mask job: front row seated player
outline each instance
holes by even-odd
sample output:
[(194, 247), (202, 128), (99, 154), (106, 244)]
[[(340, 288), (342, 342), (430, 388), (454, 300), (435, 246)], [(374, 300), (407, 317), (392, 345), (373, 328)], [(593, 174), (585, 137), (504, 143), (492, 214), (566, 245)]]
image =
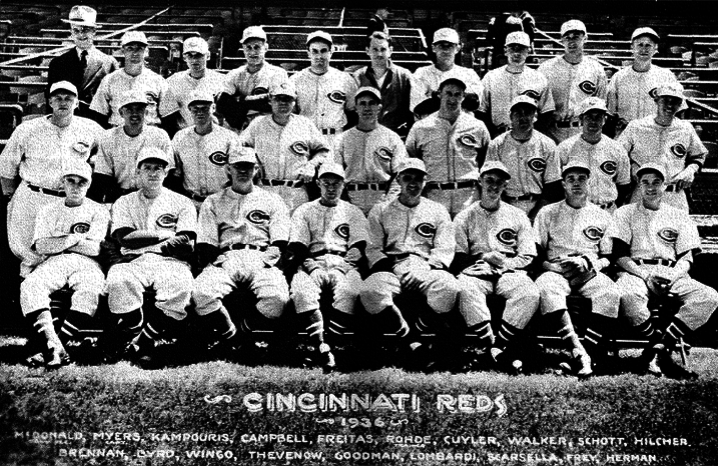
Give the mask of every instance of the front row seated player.
[[(479, 179), (481, 190), (481, 199), (457, 215), (455, 220), (456, 236), (456, 253), (452, 267), (458, 278), (461, 290), (459, 296), (459, 309), (468, 328), (466, 332), (483, 353), (489, 355), (493, 364), (513, 373), (521, 372), (523, 364), (514, 351), (505, 351), (513, 344), (520, 341), (524, 329), (538, 309), (539, 301), (539, 290), (524, 269), (531, 264), (536, 255), (534, 233), (527, 215), (520, 209), (502, 201), (501, 197), (511, 176), (502, 162), (488, 161), (481, 168)], [(507, 299), (500, 327), (493, 332), (491, 314), (485, 298), (489, 294), (494, 294)], [(476, 356), (467, 367), (473, 370), (478, 361)]]
[[(415, 292), (424, 296), (433, 314), (416, 316), (418, 330), (424, 331), (422, 322), (429, 318), (440, 321), (444, 327), (449, 326), (449, 313), (454, 307), (459, 289), (458, 281), (448, 270), (454, 255), (456, 242), (453, 224), (446, 208), (436, 202), (421, 196), (426, 183), (427, 172), (423, 161), (410, 157), (399, 168), (398, 179), (401, 189), (398, 198), (376, 205), (369, 213), (369, 243), (366, 253), (371, 273), (365, 281), (360, 294), (361, 303), (377, 326), (381, 325), (379, 317), (386, 323), (384, 331), (394, 333), (406, 342), (411, 330), (407, 320), (393, 300), (403, 292)], [(408, 341), (409, 348), (416, 352), (421, 345), (415, 341)], [(375, 327), (370, 320), (369, 328)]]
[[(200, 207), (197, 247), (200, 265), (203, 269), (194, 282), (193, 301), (201, 322), (214, 332), (214, 340), (211, 344), (216, 351), (233, 357), (247, 340), (260, 315), (265, 320), (274, 321), (282, 316), (289, 299), (288, 285), (279, 262), (288, 242), (290, 226), (288, 208), (280, 196), (253, 184), (259, 169), (256, 154), (252, 148), (231, 145), (225, 170), (231, 180), (231, 185), (208, 197)], [(233, 318), (221, 301), (239, 286), (247, 289), (257, 297), (256, 309), (259, 315), (244, 313)]]
[[(168, 331), (172, 332), (187, 315), (186, 308), (190, 301), (193, 279), (189, 262), (192, 256), (196, 234), (196, 213), (191, 200), (163, 187), (170, 163), (169, 154), (156, 148), (147, 147), (138, 152), (136, 178), (139, 190), (121, 197), (112, 205), (112, 224), (107, 258), (112, 263), (107, 276), (108, 303), (110, 311), (117, 319), (117, 327), (114, 332), (115, 339), (107, 350), (110, 360), (123, 355), (138, 361), (142, 365), (153, 366), (155, 343)], [(143, 312), (145, 289), (152, 287), (156, 293), (155, 306), (159, 312)]]
[[(622, 270), (616, 283), (621, 291), (621, 305), (625, 315), (633, 327), (652, 343), (644, 352), (648, 372), (658, 376), (662, 374), (678, 378), (695, 378), (696, 374), (688, 369), (675, 363), (671, 356), (672, 352), (683, 347), (694, 331), (707, 322), (718, 306), (718, 292), (688, 276), (694, 254), (700, 251), (700, 240), (696, 226), (685, 211), (667, 204), (663, 199), (666, 188), (667, 174), (662, 164), (647, 163), (640, 167), (636, 173), (641, 198), (640, 202), (623, 206), (615, 212), (613, 225), (606, 234), (613, 240), (613, 251), (617, 264)], [(665, 300), (669, 295), (680, 301), (680, 308), (666, 328), (657, 328), (653, 325), (648, 307), (649, 297), (655, 297)]]
[[(569, 348), (575, 361), (575, 371), (578, 376), (590, 376), (593, 372), (593, 364), (602, 371), (611, 369), (608, 354), (608, 331), (617, 325), (617, 321), (620, 293), (615, 282), (601, 271), (609, 265), (610, 243), (605, 235), (611, 223), (611, 215), (600, 207), (587, 201), (589, 181), (593, 175), (588, 164), (582, 161), (571, 161), (562, 169), (562, 182), (566, 200), (547, 205), (538, 212), (534, 224), (537, 239), (538, 261), (543, 272), (536, 280), (541, 296), (541, 309), (551, 331), (557, 331), (562, 340)], [(591, 300), (591, 310), (586, 319), (586, 335), (583, 345), (579, 340), (567, 309), (567, 298), (572, 292)]]
[[(326, 371), (336, 368), (336, 362), (330, 346), (325, 340), (324, 331), (339, 335), (357, 331), (354, 307), (362, 285), (362, 280), (357, 264), (363, 259), (368, 239), (368, 221), (358, 207), (340, 199), (344, 187), (345, 173), (340, 164), (325, 161), (320, 168), (317, 182), (321, 192), (320, 199), (300, 205), (293, 214), (290, 236), (288, 262), (285, 272), (291, 281), (291, 296), (297, 312), (306, 328), (311, 342), (318, 349), (318, 361)], [(329, 293), (333, 300), (330, 308), (320, 309), (320, 300), (322, 293)], [(288, 275), (299, 267), (293, 278)]]
[[(63, 183), (66, 197), (57, 199), (40, 210), (36, 220), (32, 249), (44, 259), (21, 284), (21, 305), (23, 313), (32, 324), (37, 335), (30, 338), (30, 346), (34, 354), (27, 360), (30, 365), (46, 364), (51, 369), (70, 362), (65, 346), (85, 328), (96, 311), (98, 300), (104, 289), (105, 277), (96, 259), (100, 250), (100, 243), (106, 235), (109, 222), (109, 213), (100, 205), (85, 197), (91, 181), (92, 171), (90, 166), (81, 160), (69, 156), (63, 170)], [(58, 334), (53, 325), (53, 317), (50, 311), (50, 295), (67, 285), (74, 291), (70, 309)]]

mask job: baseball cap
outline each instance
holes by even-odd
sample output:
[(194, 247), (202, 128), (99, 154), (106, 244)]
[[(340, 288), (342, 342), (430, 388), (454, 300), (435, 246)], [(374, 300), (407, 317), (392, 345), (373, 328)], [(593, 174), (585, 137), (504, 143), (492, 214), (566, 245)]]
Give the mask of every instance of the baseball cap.
[(251, 26), (244, 29), (241, 41), (242, 44), (246, 41), (250, 39), (258, 39), (262, 40), (266, 42), (267, 38), (266, 32), (259, 26)]
[(647, 36), (651, 37), (654, 41), (658, 42), (660, 40), (660, 36), (653, 29), (649, 27), (641, 27), (636, 29), (633, 33), (631, 37), (631, 41), (643, 36)]
[(365, 94), (369, 94), (375, 98), (380, 102), (382, 101), (381, 95), (378, 89), (375, 88), (370, 86), (363, 86), (358, 89), (355, 95), (355, 100), (358, 100), (359, 97)]
[(134, 103), (138, 103), (146, 105), (148, 104), (147, 95), (143, 91), (136, 89), (124, 92), (120, 97), (119, 102), (119, 109), (127, 105)]
[(271, 97), (283, 95), (295, 98), (297, 97), (296, 89), (294, 83), (290, 81), (286, 81), (281, 83), (272, 85), (269, 91)]
[(487, 173), (492, 172), (497, 172), (502, 174), (507, 180), (511, 178), (511, 175), (506, 167), (502, 162), (498, 161), (486, 161), (481, 168), (479, 172), (479, 177), (480, 177)]
[(321, 40), (326, 42), (330, 45), (334, 43), (330, 34), (321, 30), (318, 30), (309, 34), (305, 43), (308, 44), (314, 40)]
[(206, 55), (209, 53), (209, 48), (207, 42), (203, 39), (199, 37), (190, 37), (184, 41), (183, 46), (183, 53), (198, 53)]
[(607, 108), (604, 100), (598, 97), (593, 96), (585, 99), (579, 104), (579, 116), (583, 115), (588, 112), (592, 110), (599, 110), (605, 113), (607, 112)]
[(73, 25), (100, 28), (96, 22), (97, 13), (96, 10), (90, 7), (82, 5), (77, 5), (72, 7), (67, 20), (63, 19), (60, 21)]
[(205, 89), (198, 89), (191, 92), (189, 97), (188, 106), (199, 102), (214, 103), (214, 98), (213, 94), (209, 91)]
[(565, 177), (568, 172), (573, 171), (582, 171), (586, 173), (590, 176), (591, 172), (589, 165), (582, 161), (577, 160), (573, 160), (566, 164), (563, 168), (561, 174), (562, 178)]
[(60, 90), (64, 90), (69, 92), (77, 96), (78, 92), (75, 85), (67, 81), (59, 81), (52, 84), (50, 90), (50, 95), (52, 95), (56, 92)]
[(670, 83), (671, 84), (666, 84), (658, 87), (656, 91), (656, 97), (667, 96), (675, 97), (679, 98), (683, 100), (684, 99), (683, 88), (680, 84)]
[(407, 158), (400, 166), (397, 173), (401, 174), (405, 171), (410, 170), (414, 170), (419, 171), (425, 174), (427, 174), (426, 168), (424, 163), (421, 159), (415, 158)]
[(171, 163), (167, 153), (155, 147), (145, 147), (140, 150), (137, 159), (137, 168), (144, 162), (148, 160), (154, 160), (162, 162), (167, 166)]
[(246, 146), (242, 146), (232, 145), (229, 150), (228, 159), (228, 164), (243, 163), (252, 163), (256, 164), (257, 160), (255, 151), (251, 148)]
[(514, 44), (521, 45), (526, 47), (530, 47), (530, 39), (528, 35), (524, 32), (520, 31), (516, 31), (511, 33), (506, 36), (505, 45), (510, 45)]
[(121, 46), (124, 46), (128, 44), (135, 43), (140, 43), (146, 46), (148, 45), (148, 41), (145, 35), (142, 31), (128, 31), (121, 37)]
[(457, 77), (450, 77), (441, 81), (439, 85), (439, 90), (440, 90), (445, 86), (449, 84), (453, 84), (457, 85), (463, 89), (463, 90), (467, 90), (467, 86), (465, 82), (461, 79)]
[(510, 110), (513, 110), (514, 107), (522, 104), (531, 106), (535, 109), (537, 108), (537, 104), (536, 100), (531, 97), (522, 94), (517, 96), (513, 99), (511, 103)]
[(345, 173), (343, 168), (340, 164), (332, 162), (325, 162), (320, 166), (318, 174), (318, 179), (327, 174), (333, 174), (342, 178), (343, 180), (345, 177)]
[(63, 163), (63, 177), (68, 176), (74, 175), (82, 177), (86, 180), (90, 181), (92, 177), (92, 169), (89, 164), (82, 160), (75, 157), (67, 158)]
[(638, 168), (636, 172), (637, 179), (640, 179), (643, 174), (650, 172), (656, 173), (661, 176), (662, 180), (665, 181), (667, 177), (665, 169), (662, 164), (654, 163), (647, 163)]
[(587, 34), (586, 26), (582, 21), (578, 20), (570, 20), (564, 23), (563, 23), (560, 29), (560, 34), (562, 37), (567, 33), (571, 31), (578, 31)]
[(448, 42), (454, 44), (459, 44), (460, 42), (459, 36), (457, 31), (451, 28), (442, 28), (434, 32), (432, 44), (435, 44), (439, 42)]

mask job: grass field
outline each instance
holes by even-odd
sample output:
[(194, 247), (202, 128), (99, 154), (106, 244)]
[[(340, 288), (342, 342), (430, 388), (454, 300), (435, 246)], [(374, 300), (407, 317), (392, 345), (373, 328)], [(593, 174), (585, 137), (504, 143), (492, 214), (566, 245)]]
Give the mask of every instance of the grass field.
[[(147, 465), (282, 464), (419, 464), (608, 464), (715, 465), (718, 460), (718, 352), (695, 348), (689, 360), (702, 377), (694, 381), (680, 381), (628, 374), (584, 380), (548, 374), (513, 377), (491, 372), (463, 374), (416, 374), (394, 369), (325, 375), (318, 370), (266, 366), (252, 367), (226, 362), (211, 362), (147, 372), (125, 362), (103, 366), (70, 366), (51, 373), (10, 363), (19, 350), (20, 339), (5, 338), (0, 348), (0, 416), (0, 465), (126, 464)], [(636, 355), (626, 351), (622, 359), (630, 362)]]

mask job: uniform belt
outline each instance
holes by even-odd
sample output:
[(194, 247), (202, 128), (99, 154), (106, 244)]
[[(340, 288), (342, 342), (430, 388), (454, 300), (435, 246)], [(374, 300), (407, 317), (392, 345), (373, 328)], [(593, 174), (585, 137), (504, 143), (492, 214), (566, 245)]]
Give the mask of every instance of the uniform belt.
[(332, 255), (336, 255), (342, 257), (346, 256), (346, 252), (335, 251), (323, 249), (312, 253), (312, 257), (314, 257), (314, 258), (329, 254)]
[(333, 135), (341, 131), (334, 128), (322, 128), (321, 131), (323, 135)]
[(662, 259), (634, 259), (634, 262), (639, 265), (661, 265), (669, 267), (675, 266), (676, 262), (672, 260)]
[(66, 197), (66, 193), (63, 191), (52, 190), (27, 183), (28, 188), (32, 191), (54, 196), (59, 197)]
[(541, 196), (537, 194), (533, 194), (529, 193), (521, 196), (515, 197), (504, 194), (503, 197), (505, 200), (512, 201), (536, 200)]
[(579, 127), (580, 126), (580, 122), (576, 121), (572, 122), (573, 121), (559, 121), (555, 123), (558, 128), (560, 128)]
[(229, 245), (222, 249), (222, 252), (233, 250), (242, 250), (246, 249), (262, 251), (266, 251), (267, 248), (264, 246), (260, 246), (248, 244), (238, 243), (234, 243)]
[(467, 188), (471, 187), (475, 187), (476, 182), (472, 180), (466, 180), (468, 181), (448, 182), (427, 182), (426, 187), (428, 189), (450, 190), (457, 189)]
[(669, 184), (671, 185), (666, 186), (665, 191), (668, 192), (679, 192), (682, 190), (678, 186), (674, 184)]
[(194, 193), (191, 193), (190, 196), (191, 199), (199, 202), (203, 202), (206, 200), (206, 196), (202, 196)]
[(289, 180), (267, 179), (260, 179), (260, 183), (265, 186), (282, 186), (298, 188), (304, 185), (304, 180)]
[(386, 190), (388, 183), (384, 182), (377, 182), (373, 183), (350, 183), (345, 186), (346, 191), (355, 191), (368, 190), (379, 191)]
[(401, 253), (397, 254), (390, 254), (387, 256), (395, 261), (398, 261), (403, 260), (413, 255), (419, 257), (423, 259), (424, 258), (415, 253)]

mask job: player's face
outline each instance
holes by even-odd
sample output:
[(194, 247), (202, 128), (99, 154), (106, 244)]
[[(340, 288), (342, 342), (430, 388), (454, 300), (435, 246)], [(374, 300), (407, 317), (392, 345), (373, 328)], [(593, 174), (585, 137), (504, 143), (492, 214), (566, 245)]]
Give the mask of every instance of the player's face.
[(308, 46), (308, 56), (310, 60), (310, 65), (312, 69), (319, 71), (326, 71), (329, 66), (332, 54), (332, 46), (323, 41), (313, 41)]
[(72, 115), (73, 112), (77, 105), (77, 97), (70, 92), (58, 91), (51, 96), (49, 100), (49, 104), (52, 109), (54, 115), (61, 117)]
[(150, 159), (143, 162), (137, 169), (137, 180), (139, 188), (154, 189), (159, 189), (162, 185), (167, 175), (166, 165), (164, 162), (156, 161)]
[(263, 64), (268, 47), (267, 43), (261, 39), (250, 39), (244, 42), (242, 46), (247, 64), (251, 66), (257, 66)]
[(536, 109), (529, 105), (517, 105), (511, 110), (510, 117), (512, 128), (519, 130), (517, 131), (525, 132), (533, 129), (534, 122), (536, 115)]
[(356, 100), (356, 108), (360, 121), (373, 123), (377, 121), (381, 110), (381, 103), (373, 97), (369, 95), (363, 95)]
[(407, 170), (398, 175), (398, 182), (401, 188), (401, 194), (412, 198), (416, 198), (420, 196), (425, 185), (425, 176), (422, 172), (414, 170)]
[(253, 180), (258, 168), (254, 163), (248, 162), (237, 162), (239, 163), (227, 164), (226, 169), (232, 181), (232, 187), (241, 189), (246, 188), (247, 185), (252, 184)]
[(320, 188), (321, 194), (321, 198), (324, 204), (331, 205), (336, 205), (340, 199), (344, 184), (344, 180), (340, 177), (332, 174), (326, 174), (316, 181)]
[(490, 171), (490, 172), (483, 174), (479, 179), (479, 183), (482, 189), (482, 196), (483, 196), (490, 200), (495, 200), (500, 198), (507, 185), (507, 180), (501, 174), (495, 173)]
[(640, 188), (643, 199), (649, 201), (655, 201), (661, 198), (665, 188), (664, 186), (664, 182), (660, 176), (655, 173), (650, 172), (642, 175), (639, 181)]
[(144, 124), (146, 109), (147, 105), (139, 103), (131, 103), (124, 106), (119, 110), (120, 115), (124, 120), (125, 126), (130, 127), (136, 127)]
[(631, 45), (631, 49), (633, 53), (634, 58), (640, 60), (649, 60), (656, 54), (657, 50), (657, 45), (655, 41), (649, 37), (644, 36), (638, 38), (633, 41)]
[(587, 173), (580, 171), (569, 171), (562, 180), (562, 184), (567, 198), (573, 198), (587, 195), (588, 189), (588, 182), (589, 176)]
[(440, 107), (443, 112), (453, 113), (457, 113), (461, 111), (461, 106), (465, 97), (465, 90), (461, 87), (455, 84), (446, 84), (440, 91), (439, 98), (440, 96)]
[(90, 48), (93, 44), (96, 33), (96, 28), (87, 26), (71, 25), (71, 37), (75, 44), (78, 49), (82, 50), (86, 50)]
[(371, 60), (373, 66), (386, 66), (394, 49), (389, 44), (387, 40), (374, 38), (370, 42), (369, 47), (367, 47), (366, 51)]
[(206, 55), (198, 52), (190, 52), (182, 54), (185, 62), (186, 62), (189, 70), (193, 72), (198, 72), (202, 71), (206, 69), (207, 57)]
[(128, 64), (143, 64), (147, 52), (147, 48), (144, 44), (138, 43), (130, 43), (122, 47), (122, 51), (125, 58), (125, 67)]
[(436, 57), (437, 64), (445, 65), (454, 64), (455, 57), (459, 50), (459, 45), (444, 41), (436, 43), (432, 45), (432, 50)]
[(272, 113), (276, 115), (281, 115), (285, 116), (291, 114), (294, 108), (296, 100), (294, 97), (285, 95), (279, 95), (270, 97), (270, 105), (272, 109)]
[(211, 122), (211, 117), (214, 104), (207, 102), (196, 102), (191, 105), (187, 106), (192, 115), (193, 120), (195, 125), (202, 126), (206, 125), (207, 123)]
[(605, 124), (606, 118), (605, 112), (598, 110), (593, 110), (587, 112), (581, 116), (581, 120), (584, 130), (590, 133), (594, 134), (600, 132)]
[(79, 205), (85, 197), (88, 189), (90, 185), (90, 181), (78, 175), (69, 175), (64, 177), (63, 178), (63, 183), (66, 196), (66, 203), (73, 205)]
[(658, 116), (666, 118), (670, 118), (674, 117), (676, 113), (680, 108), (682, 103), (682, 99), (676, 97), (670, 96), (661, 96), (656, 99)]
[(516, 44), (511, 44), (505, 47), (505, 54), (508, 60), (508, 63), (516, 65), (524, 64), (529, 54), (529, 48), (522, 45)]
[(569, 31), (561, 37), (561, 41), (564, 46), (566, 52), (573, 52), (582, 51), (585, 43), (586, 37), (585, 33), (578, 31)]

